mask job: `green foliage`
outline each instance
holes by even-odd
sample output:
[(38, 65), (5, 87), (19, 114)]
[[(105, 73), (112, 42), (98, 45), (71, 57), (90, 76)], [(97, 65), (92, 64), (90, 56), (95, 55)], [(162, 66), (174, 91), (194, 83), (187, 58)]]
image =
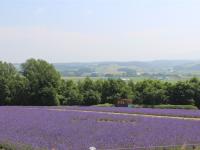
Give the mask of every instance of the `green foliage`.
[(60, 100), (61, 104), (64, 105), (81, 105), (83, 102), (83, 97), (80, 92), (78, 88), (77, 84), (75, 84), (73, 80), (66, 80), (68, 81), (62, 80), (61, 86), (60, 89), (60, 95), (62, 95), (62, 98)]
[(191, 78), (193, 79), (189, 80), (189, 83), (192, 88), (193, 92), (193, 98), (195, 102), (195, 107), (196, 105), (199, 109), (200, 107), (200, 81), (196, 78)]
[(101, 99), (100, 93), (97, 91), (91, 90), (89, 90), (83, 93), (83, 104), (88, 106), (92, 105), (96, 105), (100, 103)]
[(96, 105), (100, 103), (101, 101), (101, 93), (99, 92), (101, 89), (101, 87), (97, 87), (96, 82), (92, 80), (89, 78), (85, 78), (85, 80), (79, 82), (78, 85), (80, 91), (83, 96), (83, 105)]
[(46, 149), (37, 148), (33, 148), (32, 146), (24, 144), (18, 143), (14, 143), (16, 144), (9, 142), (5, 141), (7, 142), (0, 142), (0, 150), (44, 150)]
[(29, 59), (23, 64), (22, 65), (22, 74), (27, 78), (28, 82), (28, 92), (30, 97), (28, 97), (29, 99), (29, 105), (57, 105), (59, 104), (57, 91), (60, 85), (60, 76), (59, 74), (52, 65), (47, 63), (46, 61), (42, 60)]
[(103, 85), (102, 92), (102, 103), (111, 103), (113, 104), (115, 100), (121, 99), (124, 98), (131, 98), (132, 96), (132, 91), (131, 89), (125, 81), (118, 79), (119, 80), (112, 79), (108, 79), (110, 80), (105, 80)]
[(169, 102), (170, 104), (183, 105), (193, 105), (194, 103), (194, 95), (195, 93), (193, 89), (191, 84), (187, 81), (178, 81), (177, 83), (172, 86), (169, 93), (170, 93), (170, 102)]
[(196, 77), (186, 81), (179, 81), (175, 83), (165, 82), (157, 80), (144, 80), (136, 82), (136, 83), (131, 80), (127, 82), (120, 79), (104, 79), (93, 80), (89, 78), (76, 82), (72, 80), (62, 80), (59, 74), (51, 64), (43, 60), (28, 59), (25, 63), (21, 65), (21, 72), (18, 72), (12, 64), (0, 62), (0, 105), (60, 105), (89, 105), (106, 106), (105, 103), (109, 103), (109, 106), (119, 99), (133, 99), (134, 104), (159, 108), (193, 108), (194, 105), (200, 108), (200, 81)]
[(156, 105), (154, 106), (153, 107), (153, 108), (166, 109), (199, 109), (195, 106), (191, 105)]
[(13, 82), (13, 86), (11, 90), (12, 100), (10, 104), (15, 105), (28, 105), (29, 101), (28, 103), (29, 96), (28, 93), (29, 95), (28, 90), (28, 81), (25, 77), (21, 76), (17, 76), (15, 81), (14, 79)]
[(163, 82), (155, 80), (146, 80), (136, 83), (135, 88), (135, 99), (136, 103), (140, 104), (149, 105), (156, 105), (163, 104), (167, 103), (168, 95), (167, 97), (166, 90), (166, 86)]
[(99, 104), (93, 106), (102, 107), (113, 107), (115, 105), (112, 104), (107, 103), (103, 104)]
[(133, 108), (148, 108), (163, 109), (193, 109), (194, 110), (198, 109), (196, 106), (192, 105), (174, 105), (168, 104), (154, 105), (140, 105), (134, 104), (130, 107)]
[(12, 104), (12, 102), (14, 95), (13, 90), (15, 90), (16, 82), (18, 82), (18, 81), (20, 77), (19, 78), (19, 74), (16, 70), (15, 67), (11, 64), (0, 62), (0, 105), (5, 105)]

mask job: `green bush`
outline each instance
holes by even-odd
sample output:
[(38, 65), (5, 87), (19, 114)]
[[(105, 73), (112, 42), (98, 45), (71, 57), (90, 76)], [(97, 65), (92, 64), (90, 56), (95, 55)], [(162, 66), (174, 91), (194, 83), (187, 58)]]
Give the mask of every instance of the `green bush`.
[(195, 106), (191, 105), (133, 105), (132, 108), (151, 108), (166, 109), (199, 109)]
[(108, 103), (104, 103), (106, 104), (101, 104), (95, 105), (93, 106), (102, 107), (113, 107), (115, 105)]
[(153, 107), (154, 108), (167, 109), (199, 109), (195, 106), (191, 105), (158, 105)]
[(14, 144), (15, 143), (5, 142), (0, 142), (0, 150), (46, 150), (44, 149), (39, 149), (37, 148), (38, 149), (31, 147), (33, 146), (18, 143)]

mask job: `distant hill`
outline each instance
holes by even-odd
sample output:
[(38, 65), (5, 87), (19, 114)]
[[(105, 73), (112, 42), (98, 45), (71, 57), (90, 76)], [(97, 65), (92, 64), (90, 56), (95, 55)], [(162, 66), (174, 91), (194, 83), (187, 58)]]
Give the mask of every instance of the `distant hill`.
[(90, 74), (94, 75), (98, 75), (115, 74), (113, 75), (127, 73), (131, 74), (142, 73), (152, 73), (150, 74), (157, 73), (169, 73), (173, 72), (182, 73), (191, 73), (191, 71), (200, 71), (200, 61), (177, 60), (158, 60), (154, 61), (142, 61), (122, 62), (104, 62), (84, 63), (57, 63), (53, 64), (56, 68), (59, 71), (64, 75), (78, 75), (78, 76), (82, 75), (86, 75)]
[[(86, 76), (95, 77), (113, 77), (117, 76), (122, 77), (130, 77), (142, 75), (158, 75), (179, 75), (192, 74), (196, 75), (200, 74), (200, 61), (184, 60), (156, 60), (154, 61), (142, 61), (120, 62), (102, 62), (80, 63), (55, 63), (53, 64), (58, 71), (63, 75), (61, 76), (82, 77)], [(19, 69), (19, 64), (15, 64), (16, 68)]]

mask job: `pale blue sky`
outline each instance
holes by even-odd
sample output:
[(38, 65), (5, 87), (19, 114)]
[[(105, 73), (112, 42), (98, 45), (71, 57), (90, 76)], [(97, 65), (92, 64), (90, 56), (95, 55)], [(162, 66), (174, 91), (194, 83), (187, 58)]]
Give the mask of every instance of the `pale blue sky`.
[(165, 59), (200, 59), (200, 1), (198, 0), (0, 0), (0, 60), (12, 62), (22, 62), (31, 57), (45, 59), (51, 62), (76, 62), (99, 61), (123, 61), (142, 60)]

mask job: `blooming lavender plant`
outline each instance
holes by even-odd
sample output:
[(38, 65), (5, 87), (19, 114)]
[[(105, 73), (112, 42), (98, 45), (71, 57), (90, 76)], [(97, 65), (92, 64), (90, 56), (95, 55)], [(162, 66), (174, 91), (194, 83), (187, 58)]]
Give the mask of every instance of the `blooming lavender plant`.
[(5, 140), (13, 142), (18, 142), (30, 145), (36, 148), (43, 148), (61, 150), (80, 150), (89, 149), (92, 145), (98, 149), (134, 148), (141, 147), (175, 145), (191, 144), (200, 143), (200, 121), (183, 120), (164, 118), (158, 118), (142, 117), (108, 114), (104, 114), (85, 112), (74, 112), (53, 110), (49, 110), (49, 107), (43, 108), (42, 107), (29, 109), (21, 107), (0, 107), (0, 141)]

